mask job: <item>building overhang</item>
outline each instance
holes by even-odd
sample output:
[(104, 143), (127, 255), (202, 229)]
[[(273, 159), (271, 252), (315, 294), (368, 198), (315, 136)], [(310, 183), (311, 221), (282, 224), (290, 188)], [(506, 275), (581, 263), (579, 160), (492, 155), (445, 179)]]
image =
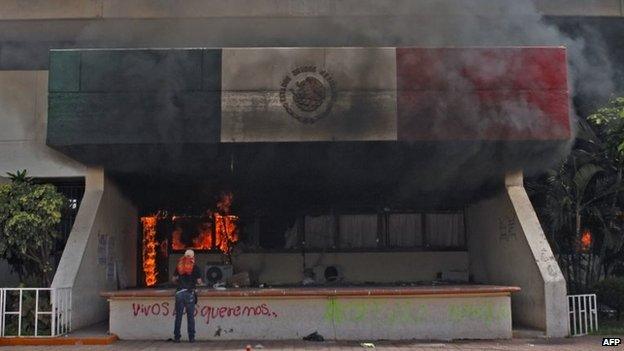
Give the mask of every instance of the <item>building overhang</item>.
[[(345, 177), (358, 169), (364, 171), (371, 186), (377, 181), (394, 182), (409, 173), (437, 186), (425, 186), (427, 191), (436, 191), (441, 182), (453, 181), (457, 188), (465, 187), (463, 179), (473, 174), (475, 179), (498, 177), (509, 170), (526, 168), (549, 159), (567, 145), (571, 137), (566, 52), (562, 47), (429, 48), (364, 48), (333, 47), (329, 48), (236, 48), (55, 50), (50, 53), (49, 104), (47, 144), (84, 163), (103, 166), (111, 173), (208, 177), (215, 179), (246, 167), (257, 174), (286, 179), (297, 173), (322, 172), (330, 179)], [(440, 178), (440, 172), (454, 173)]]
[(439, 141), (474, 140), (565, 140), (571, 137), (565, 48), (557, 47), (521, 47), (513, 48), (259, 48), (112, 50), (63, 50), (50, 52), (48, 145), (59, 148), (84, 145), (213, 143), (228, 142)]

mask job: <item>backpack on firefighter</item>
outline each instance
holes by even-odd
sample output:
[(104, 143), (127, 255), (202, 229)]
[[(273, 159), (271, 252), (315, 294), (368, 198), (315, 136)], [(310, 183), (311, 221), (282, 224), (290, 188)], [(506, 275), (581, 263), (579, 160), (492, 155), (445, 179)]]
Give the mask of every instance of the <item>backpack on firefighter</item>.
[(183, 256), (178, 260), (177, 267), (177, 271), (179, 275), (191, 275), (193, 271), (193, 268), (195, 264), (195, 260), (194, 257)]

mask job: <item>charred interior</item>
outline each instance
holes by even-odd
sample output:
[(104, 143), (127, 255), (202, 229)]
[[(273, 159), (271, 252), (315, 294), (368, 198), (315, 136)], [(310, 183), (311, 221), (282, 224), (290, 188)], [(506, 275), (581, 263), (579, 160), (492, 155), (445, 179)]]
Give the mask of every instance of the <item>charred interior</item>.
[[(513, 164), (505, 165), (505, 158), (511, 156), (495, 143), (464, 143), (446, 146), (421, 144), (379, 143), (333, 143), (221, 145), (214, 153), (208, 147), (201, 153), (178, 154), (178, 158), (171, 158), (171, 164), (163, 163), (171, 154), (160, 157), (161, 162), (156, 168), (117, 172), (116, 177), (127, 194), (140, 206), (141, 269), (139, 273), (145, 286), (166, 286), (169, 281), (170, 262), (187, 249), (192, 249), (210, 265), (236, 265), (236, 260), (244, 254), (294, 254), (303, 257), (299, 270), (301, 280), (311, 277), (315, 262), (305, 260), (306, 255), (374, 252), (389, 254), (407, 252), (466, 251), (466, 234), (463, 207), (497, 192), (502, 186), (503, 174), (516, 165), (520, 156), (513, 159)], [(356, 284), (347, 277), (336, 277), (329, 282), (325, 279), (309, 280), (308, 284)], [(250, 283), (263, 284), (260, 274), (254, 273), (255, 267), (249, 267)], [(439, 273), (435, 279), (468, 280), (467, 273), (460, 277)], [(464, 164), (474, 161), (482, 167), (448, 166)], [(301, 283), (296, 281), (286, 281), (284, 285)], [(328, 269), (340, 270), (339, 264)], [(428, 284), (432, 281), (407, 282)]]

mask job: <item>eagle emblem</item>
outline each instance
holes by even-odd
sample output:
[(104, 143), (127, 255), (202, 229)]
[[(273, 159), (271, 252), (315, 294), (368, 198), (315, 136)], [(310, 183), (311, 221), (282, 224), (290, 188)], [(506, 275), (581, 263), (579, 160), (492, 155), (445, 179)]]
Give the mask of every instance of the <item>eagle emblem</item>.
[(330, 112), (335, 99), (335, 82), (329, 73), (325, 70), (320, 70), (315, 66), (302, 66), (293, 70), (282, 79), (280, 90), (280, 102), (288, 114), (303, 123), (307, 124), (311, 124), (326, 116)]

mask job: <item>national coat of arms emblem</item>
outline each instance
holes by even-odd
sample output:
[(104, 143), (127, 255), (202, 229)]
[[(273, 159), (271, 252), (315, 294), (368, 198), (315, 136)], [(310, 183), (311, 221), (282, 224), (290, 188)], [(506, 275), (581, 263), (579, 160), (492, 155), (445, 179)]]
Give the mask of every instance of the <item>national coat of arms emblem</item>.
[(320, 70), (315, 66), (301, 66), (291, 71), (288, 75), (283, 78), (280, 88), (280, 102), (288, 114), (303, 123), (311, 124), (326, 116), (330, 112), (336, 96), (335, 82), (330, 74), (325, 70)]

